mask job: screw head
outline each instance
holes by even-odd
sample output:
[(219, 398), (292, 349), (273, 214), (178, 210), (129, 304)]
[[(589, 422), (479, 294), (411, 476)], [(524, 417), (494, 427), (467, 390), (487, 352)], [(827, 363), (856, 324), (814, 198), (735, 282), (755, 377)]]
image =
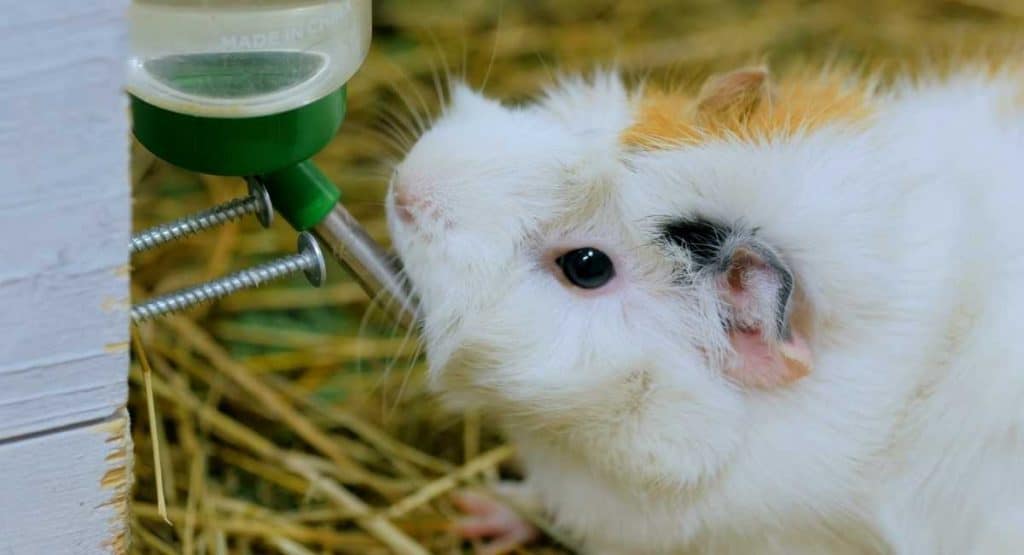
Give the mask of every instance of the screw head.
[(320, 287), (326, 280), (326, 266), (324, 256), (319, 244), (313, 235), (308, 232), (301, 232), (298, 237), (298, 251), (303, 254), (311, 254), (317, 263), (305, 269), (304, 273), (309, 283), (315, 287)]
[(269, 193), (263, 184), (257, 179), (253, 177), (247, 177), (246, 180), (248, 187), (249, 194), (257, 200), (258, 204), (258, 209), (255, 214), (259, 222), (264, 228), (267, 228), (273, 223), (274, 211)]

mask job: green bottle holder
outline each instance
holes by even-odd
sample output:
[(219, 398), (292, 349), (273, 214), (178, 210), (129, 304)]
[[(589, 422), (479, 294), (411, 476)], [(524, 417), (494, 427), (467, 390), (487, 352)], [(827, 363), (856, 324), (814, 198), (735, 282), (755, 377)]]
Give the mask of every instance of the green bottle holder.
[(131, 95), (131, 106), (135, 136), (153, 154), (170, 163), (192, 171), (214, 175), (255, 177), (266, 186), (275, 208), (297, 231), (305, 231), (320, 223), (335, 206), (341, 195), (339, 190), (309, 159), (323, 148), (336, 134), (346, 114), (346, 90), (345, 86), (309, 104), (281, 113), (255, 117), (235, 118), (202, 117), (166, 110)]

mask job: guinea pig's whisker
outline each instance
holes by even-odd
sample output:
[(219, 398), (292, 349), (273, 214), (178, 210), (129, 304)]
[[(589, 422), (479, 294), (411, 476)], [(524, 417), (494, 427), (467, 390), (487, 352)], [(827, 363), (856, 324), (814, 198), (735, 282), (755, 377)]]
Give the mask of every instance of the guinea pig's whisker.
[(421, 130), (421, 134), (431, 127), (433, 123), (432, 111), (428, 103), (423, 95), (420, 91), (420, 83), (409, 78), (410, 87), (414, 96), (416, 97), (423, 111), (416, 114), (422, 116)]
[[(403, 373), (402, 380), (395, 398), (394, 404), (390, 410), (393, 411), (397, 409), (402, 399), (408, 383), (410, 373), (408, 369), (412, 367), (411, 363), (407, 368), (407, 371)], [(413, 336), (412, 330), (407, 330), (401, 343), (399, 353), (403, 350)], [(392, 358), (385, 371), (386, 374), (391, 372), (397, 366), (398, 360), (398, 355)], [(420, 350), (422, 346), (421, 342), (417, 341), (411, 360), (415, 360), (419, 355)]]
[(410, 145), (422, 134), (414, 113), (410, 112), (404, 97), (395, 90), (395, 95), (405, 103), (406, 110), (402, 110), (399, 106), (392, 104), (381, 108), (378, 112), (385, 120), (391, 122), (393, 128), (400, 129), (405, 132), (401, 135), (408, 141)]
[[(541, 52), (537, 52), (535, 56), (543, 69), (545, 74), (545, 82), (549, 85), (551, 85), (557, 81), (557, 75), (555, 71), (544, 57)], [(535, 101), (540, 93), (539, 91), (538, 91), (530, 95)]]
[[(360, 320), (359, 326), (357, 330), (356, 336), (360, 338), (366, 337), (366, 330), (370, 317), (375, 309), (375, 299), (381, 294), (379, 293), (370, 300)], [(362, 373), (364, 370), (364, 361), (365, 357), (359, 356), (357, 359), (356, 369), (358, 373)]]
[[(415, 365), (415, 361), (419, 358), (422, 350), (422, 342), (417, 342), (410, 359), (403, 373), (402, 381), (399, 387), (392, 410), (397, 410), (404, 396), (409, 382), (412, 369)], [(411, 332), (406, 337), (411, 337)]]
[[(452, 89), (452, 73), (445, 52), (432, 29), (427, 29), (427, 32), (434, 48), (440, 58), (443, 69), (446, 88), (449, 93)], [(447, 106), (448, 102), (442, 102), (442, 106)]]
[(377, 176), (386, 181), (390, 181), (396, 169), (400, 163), (400, 157), (383, 157), (379, 162), (378, 166), (372, 170), (377, 173)]
[[(421, 338), (417, 338), (416, 345), (411, 356), (408, 359), (407, 370), (411, 370), (415, 365), (416, 362), (423, 353), (424, 349), (424, 343)], [(412, 329), (407, 330), (407, 334), (411, 337), (415, 334)]]
[(403, 119), (397, 114), (393, 112), (382, 110), (378, 119), (381, 132), (387, 133), (401, 144), (403, 148), (403, 152), (408, 150), (415, 142), (416, 135), (414, 129)]
[[(380, 302), (386, 296), (386, 291), (382, 290), (376, 293), (370, 300), (365, 311), (360, 321), (360, 325), (356, 334), (360, 337), (364, 337), (367, 328), (372, 317), (375, 313), (384, 312)], [(392, 329), (389, 336), (390, 338), (394, 336), (395, 331)]]
[[(402, 93), (402, 88), (393, 82), (388, 85), (404, 106), (409, 118), (410, 122), (414, 125), (413, 129), (415, 136), (421, 136), (425, 131), (427, 126), (422, 115), (409, 99), (407, 95)], [(416, 91), (416, 85), (410, 81), (409, 89)]]
[(497, 54), (504, 10), (503, 9), (504, 5), (499, 3), (497, 21), (494, 28), (494, 39), (492, 45), (490, 57), (484, 75), (482, 82), (480, 86), (481, 91), (485, 89), (492, 71)]
[[(389, 359), (382, 372), (373, 389), (384, 392), (384, 385), (386, 381), (390, 376), (396, 365), (401, 353), (404, 351), (409, 340), (412, 336), (412, 330), (407, 330), (403, 336), (403, 338), (396, 350), (396, 354)], [(396, 405), (390, 409), (387, 406), (386, 401), (382, 407), (385, 418), (392, 414), (392, 410), (398, 405), (396, 400)], [(404, 389), (408, 376), (404, 376), (397, 395), (399, 399)], [(393, 335), (397, 329), (398, 325), (396, 323), (392, 330)], [(386, 395), (382, 395), (382, 402), (385, 401)]]
[(344, 204), (347, 207), (368, 207), (381, 208), (386, 207), (386, 202), (382, 201), (368, 200), (346, 200)]
[(448, 114), (448, 100), (443, 89), (439, 69), (435, 64), (433, 58), (428, 61), (431, 69), (431, 76), (433, 84), (439, 107), (440, 117)]
[[(352, 130), (353, 132), (361, 135), (374, 142), (376, 146), (381, 146), (386, 147), (391, 151), (389, 155), (399, 158), (404, 157), (410, 146), (408, 139), (404, 139), (388, 129), (379, 121), (381, 116), (382, 111), (378, 110), (372, 124), (368, 124), (352, 123)], [(379, 158), (384, 155), (378, 154)]]
[[(375, 294), (370, 300), (360, 320), (359, 326), (357, 330), (357, 337), (361, 338), (366, 336), (367, 328), (372, 317), (376, 313), (385, 312), (381, 306), (381, 300), (386, 296), (386, 291), (382, 289)], [(363, 368), (363, 357), (358, 357), (357, 370), (362, 372)], [(388, 336), (390, 338), (395, 336), (397, 324), (393, 324)]]
[(393, 153), (396, 157), (403, 157), (411, 147), (408, 141), (389, 132), (382, 129), (376, 129), (372, 134), (373, 138), (379, 141)]
[[(422, 134), (429, 128), (431, 111), (425, 99), (419, 90), (421, 84), (413, 78), (406, 69), (392, 62), (388, 63), (398, 72), (399, 78), (405, 82), (407, 86), (403, 88), (393, 81), (388, 83), (388, 86), (392, 91), (401, 101), (417, 126), (417, 136)], [(418, 109), (403, 90), (409, 91), (419, 103)]]
[[(371, 316), (377, 311), (388, 313), (393, 303), (398, 302), (394, 298), (386, 295), (386, 291), (382, 290), (373, 297), (361, 320), (358, 332), (358, 336), (364, 336)], [(376, 391), (382, 388), (385, 381), (405, 350), (409, 340), (413, 338), (416, 329), (405, 329), (403, 338), (393, 356), (387, 360), (384, 370), (372, 389)], [(412, 289), (408, 275), (399, 265), (393, 264), (397, 269), (397, 277), (400, 287)], [(393, 322), (389, 331), (388, 336), (393, 338), (398, 334), (399, 322)], [(415, 360), (420, 355), (421, 343), (417, 340), (417, 347), (411, 360)], [(392, 253), (389, 257), (393, 262), (398, 257)]]
[(398, 157), (403, 157), (408, 151), (411, 146), (408, 140), (397, 133), (393, 131), (383, 130), (384, 125), (381, 124), (382, 129), (378, 133), (375, 138), (380, 141), (381, 145), (386, 147)]
[(468, 83), (468, 73), (469, 69), (468, 64), (468, 46), (466, 34), (464, 32), (460, 39), (462, 53), (461, 60), (461, 66), (460, 77), (462, 81)]

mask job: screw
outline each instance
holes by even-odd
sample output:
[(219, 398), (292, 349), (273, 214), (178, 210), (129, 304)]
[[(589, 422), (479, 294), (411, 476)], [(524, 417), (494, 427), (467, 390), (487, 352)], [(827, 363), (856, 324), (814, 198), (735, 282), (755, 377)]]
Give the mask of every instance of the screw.
[(269, 227), (273, 219), (273, 210), (269, 195), (264, 186), (252, 178), (246, 178), (249, 191), (249, 196), (232, 200), (195, 214), (184, 217), (169, 223), (161, 224), (132, 235), (130, 245), (132, 254), (151, 249), (164, 243), (214, 227), (242, 217), (254, 213), (263, 227)]
[(177, 312), (201, 303), (221, 298), (242, 289), (256, 287), (267, 282), (302, 271), (313, 286), (320, 287), (326, 278), (326, 269), (323, 254), (315, 238), (307, 232), (301, 232), (298, 238), (298, 253), (236, 272), (214, 280), (163, 295), (133, 306), (131, 310), (131, 317), (134, 322), (139, 322), (168, 313)]

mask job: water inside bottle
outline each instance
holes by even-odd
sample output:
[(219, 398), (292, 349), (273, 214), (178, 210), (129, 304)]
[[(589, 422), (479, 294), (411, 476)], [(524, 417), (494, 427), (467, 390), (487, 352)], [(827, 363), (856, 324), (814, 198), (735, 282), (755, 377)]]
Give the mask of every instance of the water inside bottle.
[(240, 52), (187, 54), (172, 55), (145, 61), (142, 67), (156, 80), (164, 85), (187, 95), (212, 99), (238, 99), (278, 93), (298, 86), (314, 78), (326, 65), (326, 57), (316, 53), (293, 51), (244, 51)]

